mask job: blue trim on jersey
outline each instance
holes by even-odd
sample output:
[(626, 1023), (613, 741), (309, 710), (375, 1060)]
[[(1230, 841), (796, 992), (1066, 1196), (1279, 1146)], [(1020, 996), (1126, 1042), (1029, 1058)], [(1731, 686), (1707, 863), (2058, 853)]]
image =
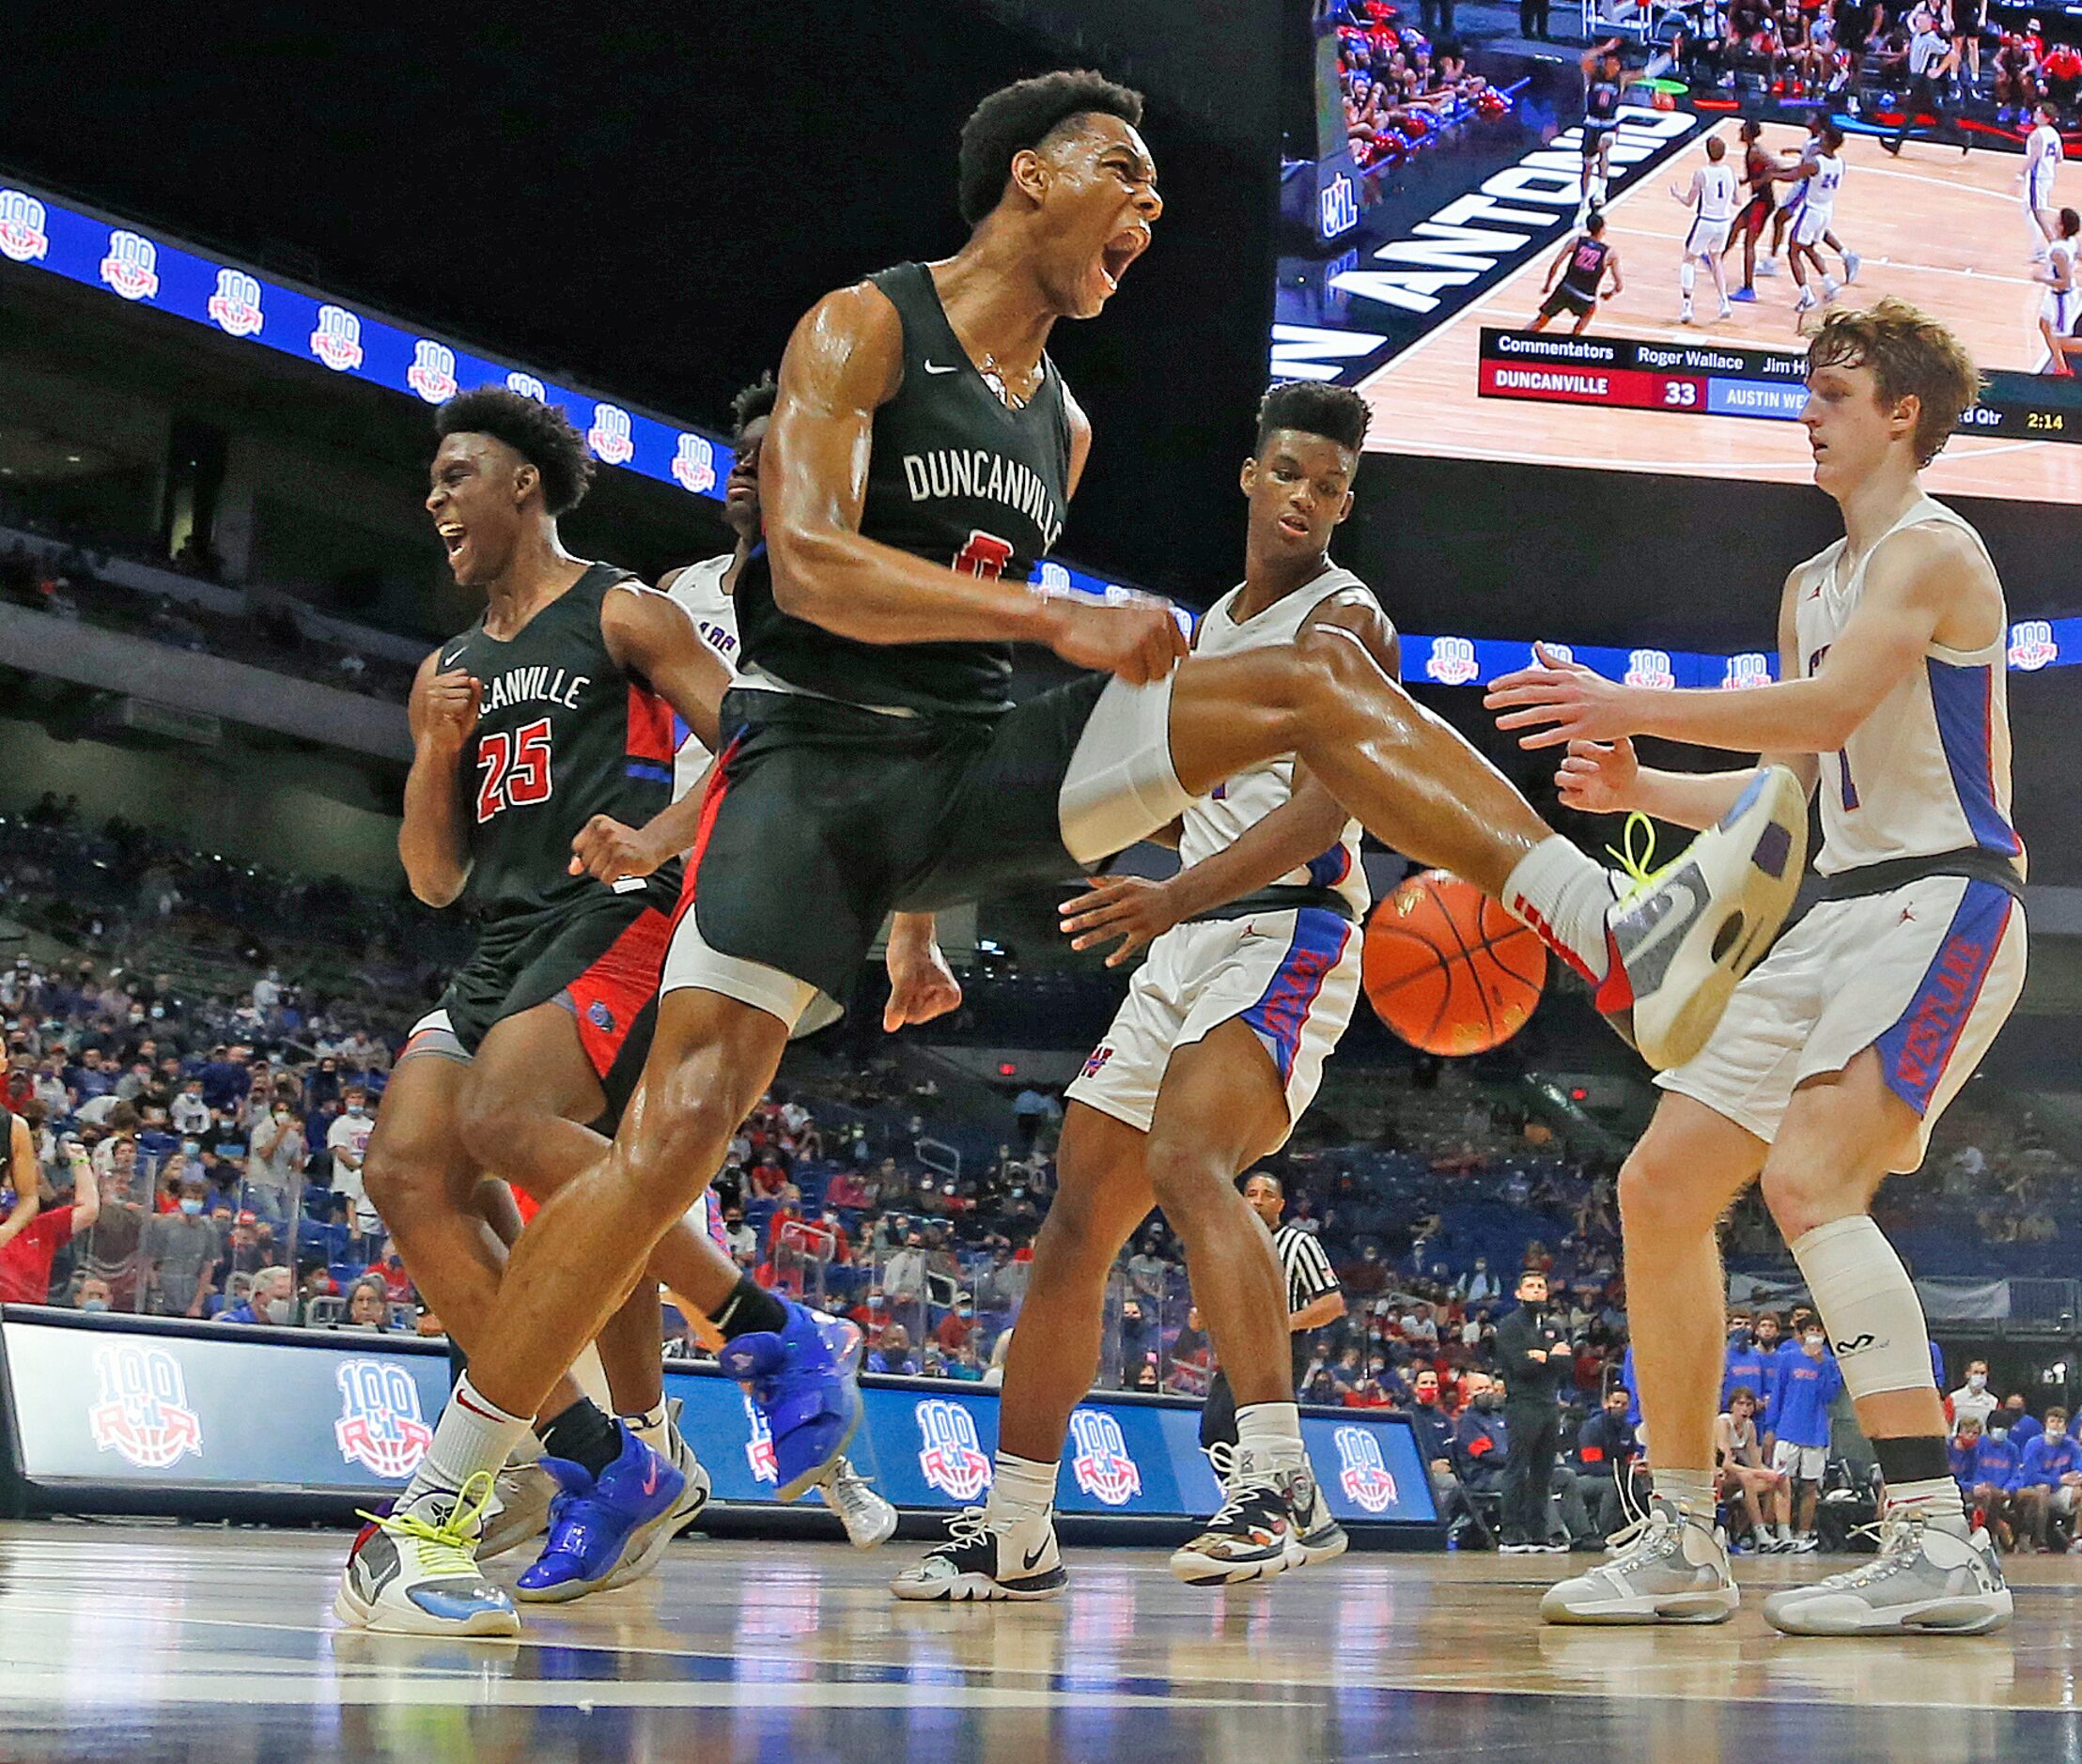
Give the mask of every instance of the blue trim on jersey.
[(1241, 1020), (1257, 1034), (1274, 1059), (1282, 1085), (1290, 1081), (1303, 1029), (1327, 978), (1344, 954), (1354, 927), (1340, 915), (1326, 908), (1307, 907), (1297, 909), (1295, 929), (1286, 954), (1260, 998), (1241, 1014)]
[(629, 761), (626, 766), (626, 775), (629, 778), (670, 784), (675, 781), (674, 766), (641, 761)]
[(2009, 891), (1994, 883), (1969, 879), (1944, 939), (1903, 1014), (1874, 1043), (1887, 1084), (1920, 1116), (1925, 1113), (1977, 1003), (2008, 926), (2014, 901)]
[(1997, 807), (1993, 775), (1993, 668), (1991, 664), (1953, 665), (1931, 658), (1926, 659), (1930, 689), (1939, 735), (1957, 797), (1977, 845), (2011, 856), (2022, 854), (2021, 841)]
[(1310, 860), (1306, 867), (1310, 884), (1319, 888), (1332, 888), (1345, 880), (1351, 870), (1351, 856), (1348, 846), (1342, 841), (1328, 851)]

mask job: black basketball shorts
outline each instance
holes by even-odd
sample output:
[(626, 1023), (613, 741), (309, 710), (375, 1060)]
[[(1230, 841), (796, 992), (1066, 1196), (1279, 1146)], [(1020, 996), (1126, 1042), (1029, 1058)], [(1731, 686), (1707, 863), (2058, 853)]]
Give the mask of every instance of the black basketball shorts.
[(1048, 691), (990, 720), (907, 717), (772, 689), (738, 689), (724, 700), (722, 726), (733, 734), (713, 780), (686, 875), (660, 989), (705, 988), (755, 1006), (795, 1027), (819, 991), (844, 1004), (889, 913), (939, 911), (1038, 883), (1066, 882), (1173, 819), (1189, 800), (1172, 766), (1169, 745), (1170, 680), (1136, 689), (1096, 674)]

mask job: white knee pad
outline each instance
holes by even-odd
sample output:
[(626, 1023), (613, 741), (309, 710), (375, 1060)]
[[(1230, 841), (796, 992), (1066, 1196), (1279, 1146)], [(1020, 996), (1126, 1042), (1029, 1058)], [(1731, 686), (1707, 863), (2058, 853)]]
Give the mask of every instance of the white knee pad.
[(1790, 1246), (1821, 1317), (1853, 1400), (1891, 1390), (1935, 1389), (1926, 1322), (1904, 1265), (1870, 1216), (1857, 1215), (1816, 1227)]
[(1695, 261), (1688, 255), (1680, 265), (1680, 284), (1682, 291), (1687, 296), (1691, 294), (1695, 286)]

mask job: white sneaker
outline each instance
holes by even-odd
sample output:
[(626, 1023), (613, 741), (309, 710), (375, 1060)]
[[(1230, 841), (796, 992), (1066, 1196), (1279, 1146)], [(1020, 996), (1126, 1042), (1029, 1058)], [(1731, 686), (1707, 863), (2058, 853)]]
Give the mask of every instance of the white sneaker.
[(817, 1490), (825, 1505), (840, 1519), (854, 1548), (864, 1551), (876, 1549), (894, 1533), (898, 1516), (893, 1505), (881, 1496), (844, 1456), (840, 1458)]
[(1694, 323), (1693, 308), (1687, 303), (1681, 307), (1679, 317), (1679, 324), (1688, 326)]
[(1766, 1620), (1785, 1633), (1810, 1635), (1902, 1634), (1930, 1632), (1980, 1635), (2006, 1626), (2012, 1616), (2012, 1597), (2004, 1581), (1993, 1540), (1982, 1530), (1963, 1537), (1951, 1528), (1913, 1515), (1883, 1520), (1878, 1557), (1854, 1570), (1833, 1575), (1810, 1586), (1790, 1588), (1769, 1596), (1763, 1606)]
[(509, 1464), (495, 1478), (493, 1501), (487, 1510), (476, 1555), (480, 1562), (495, 1558), (539, 1536), (547, 1527), (551, 1504), (558, 1492), (552, 1478), (534, 1462)]
[(670, 1422), (670, 1462), (681, 1474), (684, 1485), (665, 1528), (668, 1540), (679, 1536), (692, 1526), (706, 1508), (713, 1493), (710, 1477), (682, 1435), (678, 1425), (683, 1404), (680, 1399), (673, 1399), (668, 1404)]
[(1542, 1600), (1541, 1616), (1546, 1622), (1587, 1624), (1718, 1623), (1729, 1619), (1740, 1602), (1725, 1548), (1709, 1522), (1690, 1516), (1667, 1498), (1653, 1495), (1643, 1517), (1613, 1536), (1621, 1551), (1608, 1562), (1551, 1586)]
[(1654, 1069), (1682, 1065), (1706, 1044), (1738, 982), (1761, 960), (1795, 902), (1804, 866), (1808, 827), (1807, 796), (1790, 768), (1773, 766), (1760, 773), (1717, 827), (1702, 833), (1675, 860), (1650, 874), (1642, 867), (1630, 891), (1618, 897), (1607, 915), (1608, 971), (1593, 1000)]
[(1756, 275), (1777, 277), (1780, 272), (1780, 268), (1776, 258), (1767, 255), (1759, 259), (1756, 265)]
[(520, 1617), (510, 1595), (483, 1577), (475, 1555), (484, 1515), (492, 1498), (493, 1475), (481, 1471), (458, 1493), (439, 1493), (423, 1496), (411, 1506), (383, 1518), (371, 1517), (352, 1547), (334, 1607), (344, 1623), (384, 1632), (444, 1636), (509, 1637), (519, 1633)]
[(1862, 255), (1856, 252), (1845, 252), (1843, 258), (1845, 270), (1844, 281), (1846, 285), (1857, 282), (1862, 261)]
[(1796, 1538), (1789, 1544), (1784, 1547), (1787, 1554), (1812, 1554), (1818, 1552), (1819, 1540), (1816, 1533), (1805, 1533)]
[(1304, 1490), (1293, 1491), (1292, 1500), (1297, 1536), (1307, 1565), (1313, 1566), (1342, 1556), (1349, 1547), (1349, 1537), (1332, 1514), (1312, 1472)]
[(999, 1601), (1032, 1602), (1056, 1597), (1066, 1584), (1050, 1514), (1037, 1522), (1008, 1518), (992, 1520), (984, 1508), (970, 1508), (949, 1521), (950, 1539), (893, 1578), (890, 1589), (899, 1600), (945, 1602)]
[(1717, 314), (1717, 320), (1726, 321), (1732, 317), (1732, 303), (1724, 299), (1720, 303)]

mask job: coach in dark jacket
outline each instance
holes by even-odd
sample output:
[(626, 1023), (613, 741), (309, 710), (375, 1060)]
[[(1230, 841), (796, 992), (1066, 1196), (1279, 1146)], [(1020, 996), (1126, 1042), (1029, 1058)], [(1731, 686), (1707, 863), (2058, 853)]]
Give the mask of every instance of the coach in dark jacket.
[(1518, 1307), (1497, 1325), (1497, 1350), (1507, 1390), (1505, 1411), (1509, 1441), (1502, 1515), (1503, 1549), (1521, 1553), (1546, 1547), (1549, 1502), (1560, 1436), (1559, 1387), (1573, 1365), (1562, 1330), (1546, 1312), (1547, 1280), (1543, 1272), (1527, 1270), (1515, 1288)]

